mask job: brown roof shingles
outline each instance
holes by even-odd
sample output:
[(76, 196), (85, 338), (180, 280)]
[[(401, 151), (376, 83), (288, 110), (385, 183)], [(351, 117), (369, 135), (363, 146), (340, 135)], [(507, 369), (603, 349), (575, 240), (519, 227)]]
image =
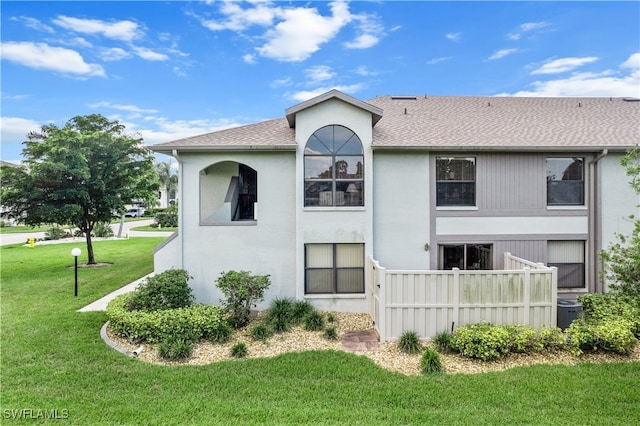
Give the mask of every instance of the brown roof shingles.
[[(640, 102), (613, 98), (471, 97), (447, 97), (435, 96), (399, 97), (386, 96), (370, 99), (367, 103), (382, 110), (383, 116), (373, 129), (373, 149), (387, 148), (448, 150), (465, 149), (506, 149), (529, 150), (543, 148), (547, 150), (624, 149), (640, 143)], [(271, 120), (178, 140), (153, 146), (154, 151), (169, 153), (173, 150), (260, 149), (295, 149), (295, 130), (290, 128), (286, 117)]]

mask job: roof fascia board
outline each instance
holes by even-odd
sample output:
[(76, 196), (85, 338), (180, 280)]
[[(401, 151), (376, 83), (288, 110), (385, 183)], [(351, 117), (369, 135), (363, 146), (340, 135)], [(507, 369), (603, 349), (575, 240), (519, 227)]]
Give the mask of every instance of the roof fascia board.
[(544, 146), (524, 146), (520, 147), (502, 146), (390, 146), (372, 145), (372, 150), (377, 151), (424, 151), (447, 152), (478, 152), (485, 151), (498, 152), (502, 151), (515, 152), (598, 152), (606, 149), (610, 152), (625, 152), (634, 146), (592, 146), (570, 147)]
[(291, 128), (295, 128), (296, 117), (297, 113), (334, 98), (364, 110), (372, 114), (372, 127), (382, 118), (383, 110), (379, 108), (350, 96), (343, 93), (335, 89), (330, 91), (322, 94), (285, 110), (286, 118)]
[(297, 145), (288, 144), (286, 145), (237, 145), (215, 146), (150, 146), (151, 151), (166, 154), (170, 154), (174, 151), (183, 152), (201, 152), (224, 151), (296, 151)]

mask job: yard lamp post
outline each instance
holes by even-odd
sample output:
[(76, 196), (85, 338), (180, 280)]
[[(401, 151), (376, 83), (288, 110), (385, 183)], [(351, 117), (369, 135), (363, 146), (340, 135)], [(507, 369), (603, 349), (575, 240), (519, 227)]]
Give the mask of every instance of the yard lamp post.
[(74, 256), (75, 262), (75, 281), (74, 292), (74, 296), (78, 297), (78, 256), (80, 256), (81, 252), (82, 251), (78, 248), (73, 248), (70, 255)]

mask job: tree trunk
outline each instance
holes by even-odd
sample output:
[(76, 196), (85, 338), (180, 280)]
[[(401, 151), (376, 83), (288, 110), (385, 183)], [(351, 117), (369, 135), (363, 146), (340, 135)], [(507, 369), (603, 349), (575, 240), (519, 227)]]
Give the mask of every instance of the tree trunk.
[(120, 218), (120, 224), (119, 229), (117, 235), (118, 240), (120, 238), (121, 238), (122, 233), (124, 225), (124, 213), (123, 213)]
[(91, 235), (91, 231), (89, 231), (85, 233), (86, 238), (87, 252), (88, 259), (87, 264), (91, 265), (96, 263), (93, 250)]

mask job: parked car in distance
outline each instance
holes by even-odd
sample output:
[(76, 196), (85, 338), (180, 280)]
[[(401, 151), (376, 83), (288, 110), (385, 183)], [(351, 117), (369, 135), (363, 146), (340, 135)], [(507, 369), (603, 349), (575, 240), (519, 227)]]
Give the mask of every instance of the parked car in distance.
[(145, 209), (141, 207), (139, 208), (134, 208), (130, 209), (125, 213), (125, 217), (133, 217), (131, 218), (141, 217), (144, 213)]

